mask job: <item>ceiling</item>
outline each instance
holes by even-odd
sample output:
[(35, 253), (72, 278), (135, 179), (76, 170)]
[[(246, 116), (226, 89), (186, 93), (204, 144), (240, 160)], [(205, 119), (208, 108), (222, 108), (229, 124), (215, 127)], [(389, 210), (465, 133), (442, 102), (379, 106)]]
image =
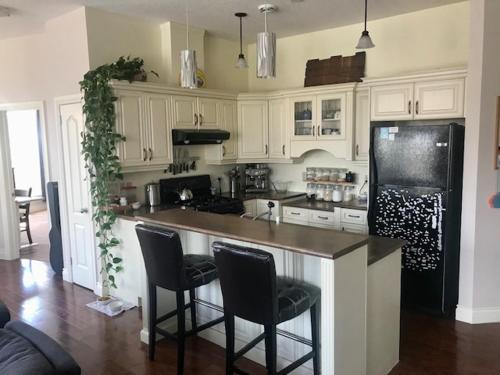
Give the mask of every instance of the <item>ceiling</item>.
[[(0, 17), (0, 39), (8, 38), (42, 31), (44, 22), (49, 19), (65, 13), (83, 5), (122, 14), (144, 17), (159, 23), (169, 21), (185, 23), (186, 1), (189, 1), (190, 24), (206, 30), (217, 35), (233, 38), (238, 38), (238, 21), (234, 16), (234, 12), (245, 12), (250, 14), (244, 22), (244, 32), (250, 40), (263, 28), (263, 17), (256, 8), (267, 0), (42, 0), (0, 0), (0, 6), (12, 7), (12, 15), (8, 17)], [(286, 36), (363, 22), (364, 0), (271, 0), (280, 10), (268, 18), (269, 28), (281, 36)], [(368, 0), (369, 20), (377, 19), (458, 2), (464, 0)]]

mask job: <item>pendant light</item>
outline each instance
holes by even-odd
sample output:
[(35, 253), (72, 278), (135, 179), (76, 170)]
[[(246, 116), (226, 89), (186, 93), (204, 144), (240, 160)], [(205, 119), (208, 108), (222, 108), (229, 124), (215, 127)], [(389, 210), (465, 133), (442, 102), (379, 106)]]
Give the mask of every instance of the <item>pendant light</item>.
[(240, 34), (240, 52), (237, 59), (236, 68), (243, 69), (248, 68), (248, 64), (245, 57), (243, 53), (242, 46), (243, 41), (242, 38), (242, 18), (246, 17), (248, 13), (237, 12), (239, 13), (235, 13), (235, 16), (239, 18)]
[(181, 87), (186, 88), (192, 89), (197, 88), (197, 71), (196, 50), (189, 50), (189, 20), (188, 1), (186, 0), (186, 49), (180, 51), (180, 75)]
[(271, 4), (263, 4), (258, 7), (259, 11), (264, 14), (265, 20), (265, 31), (257, 34), (256, 48), (257, 60), (257, 78), (262, 78), (267, 79), (276, 77), (276, 34), (272, 32), (268, 32), (267, 25), (267, 14), (273, 12), (278, 8)]
[(367, 30), (367, 0), (365, 0), (365, 5), (364, 26), (364, 31), (363, 31), (358, 43), (356, 47), (356, 49), (366, 49), (375, 47), (375, 46), (371, 39)]

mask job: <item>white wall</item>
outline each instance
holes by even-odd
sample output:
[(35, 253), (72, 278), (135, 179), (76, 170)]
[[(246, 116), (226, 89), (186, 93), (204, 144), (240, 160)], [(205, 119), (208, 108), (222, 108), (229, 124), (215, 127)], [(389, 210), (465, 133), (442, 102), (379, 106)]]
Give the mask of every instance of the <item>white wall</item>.
[(498, 172), (493, 167), (495, 144), (496, 100), (500, 93), (500, 51), (497, 44), (500, 39), (500, 2), (496, 0), (471, 0), (471, 12), (470, 45), (467, 96), (467, 124), (465, 138), (464, 191), (462, 218), (462, 234), (459, 307), (457, 311), (457, 319), (472, 323), (491, 322), (500, 322), (500, 295), (499, 291), (500, 281), (500, 210), (488, 208), (487, 198), (497, 191)]
[[(468, 52), (469, 6), (468, 2), (454, 4), (372, 21), (368, 22), (368, 29), (377, 48), (367, 50), (366, 67), (366, 76), (371, 78), (418, 71), (466, 65)], [(362, 24), (348, 26), (277, 39), (277, 79), (264, 80), (256, 78), (255, 55), (255, 43), (248, 46), (248, 58), (250, 66), (248, 72), (248, 91), (259, 91), (303, 87), (307, 60), (318, 58), (324, 59), (334, 55), (352, 55), (356, 52), (355, 47), (363, 28)], [(269, 26), (272, 30), (272, 20)]]

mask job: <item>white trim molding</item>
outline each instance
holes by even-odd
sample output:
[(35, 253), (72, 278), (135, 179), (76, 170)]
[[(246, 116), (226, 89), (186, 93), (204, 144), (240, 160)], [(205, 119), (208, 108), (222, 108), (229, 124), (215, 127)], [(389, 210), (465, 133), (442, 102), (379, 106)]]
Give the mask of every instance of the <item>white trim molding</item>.
[(458, 305), (456, 311), (456, 320), (467, 323), (472, 324), (497, 323), (500, 322), (500, 307), (491, 307), (471, 308), (460, 305)]

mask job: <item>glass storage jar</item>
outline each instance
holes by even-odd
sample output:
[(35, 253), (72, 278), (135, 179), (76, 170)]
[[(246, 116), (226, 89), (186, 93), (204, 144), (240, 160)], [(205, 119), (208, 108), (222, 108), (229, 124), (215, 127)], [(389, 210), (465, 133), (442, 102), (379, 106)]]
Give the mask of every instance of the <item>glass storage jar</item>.
[(348, 186), (350, 187), (346, 187), (344, 193), (344, 202), (348, 202), (353, 200), (354, 198), (354, 187), (352, 186)]
[(316, 169), (311, 167), (307, 167), (309, 168), (306, 168), (306, 180), (309, 181), (314, 181), (316, 177)]
[(338, 171), (335, 169), (331, 169), (329, 175), (329, 181), (333, 182), (337, 182), (338, 178)]
[(333, 200), (333, 196), (334, 186), (332, 185), (326, 185), (324, 195), (324, 201), (331, 201)]
[(324, 199), (325, 187), (325, 186), (321, 184), (317, 184), (316, 189), (316, 200), (322, 200)]
[(319, 179), (321, 181), (329, 181), (329, 176), (330, 174), (329, 169), (325, 168), (321, 169), (320, 168)]
[(306, 192), (307, 198), (314, 198), (316, 194), (316, 184), (310, 183), (307, 184)]
[(338, 185), (336, 186), (335, 187), (333, 193), (333, 202), (342, 202), (343, 200), (343, 190), (342, 186)]

